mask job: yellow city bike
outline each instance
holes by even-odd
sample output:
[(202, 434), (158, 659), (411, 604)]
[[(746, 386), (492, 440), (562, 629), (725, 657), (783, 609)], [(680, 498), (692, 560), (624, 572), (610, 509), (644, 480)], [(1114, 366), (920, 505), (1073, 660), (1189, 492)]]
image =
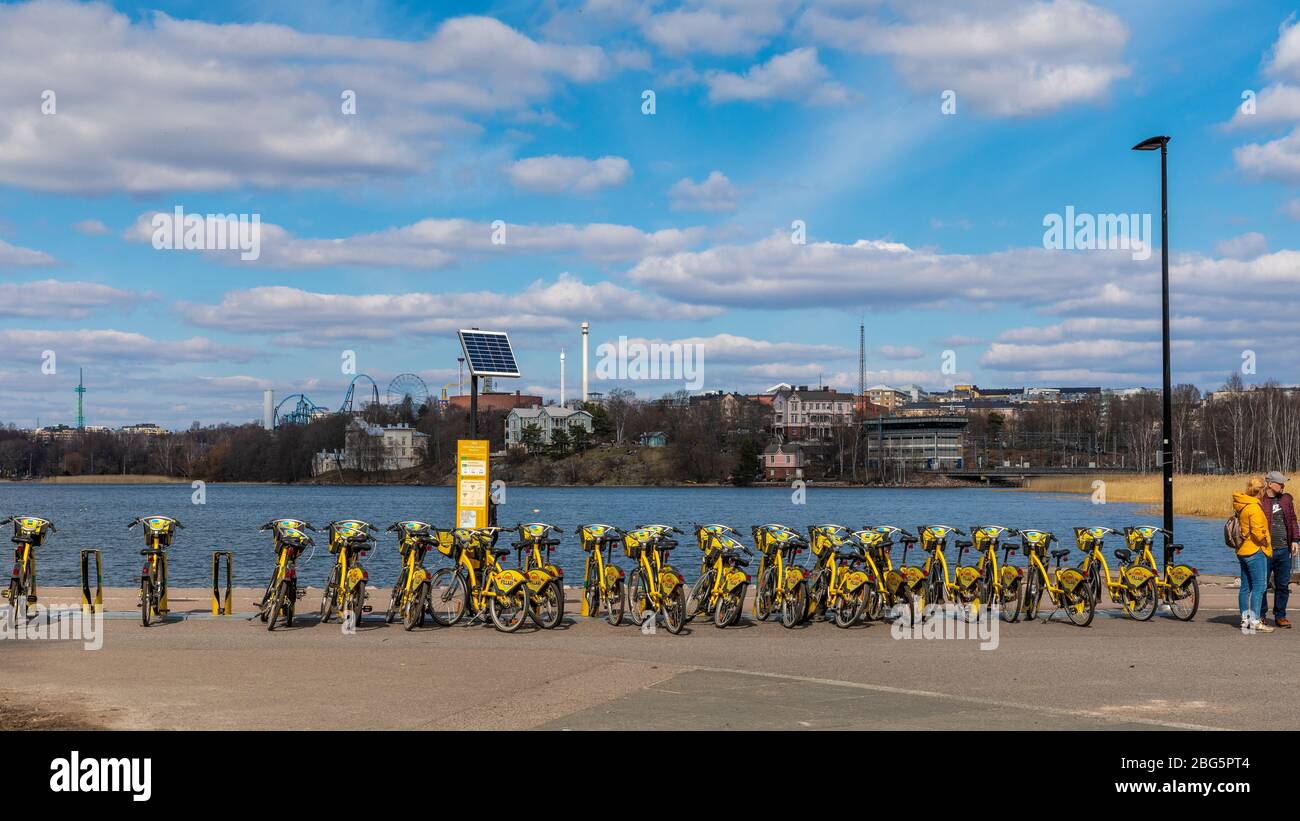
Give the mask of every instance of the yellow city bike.
[(11, 539), (15, 546), (15, 556), (9, 585), (5, 595), (10, 604), (9, 617), (11, 624), (20, 620), (25, 623), (30, 615), (29, 606), (37, 603), (35, 549), (43, 544), (50, 534), (58, 532), (53, 523), (45, 518), (26, 516), (10, 516), (0, 521), (0, 526), (12, 523), (13, 531)]
[(375, 541), (373, 525), (358, 519), (333, 521), (327, 525), (329, 551), (336, 559), (324, 589), (320, 606), (320, 623), (328, 623), (336, 611), (342, 619), (344, 613), (350, 613), (354, 624), (359, 623), (364, 612), (370, 612), (371, 607), (366, 605), (368, 572), (360, 563)]
[(1084, 558), (1077, 568), (1092, 588), (1094, 598), (1100, 603), (1104, 589), (1112, 603), (1120, 604), (1124, 613), (1134, 619), (1141, 621), (1150, 620), (1158, 606), (1156, 571), (1140, 563), (1134, 563), (1134, 553), (1126, 548), (1118, 548), (1113, 552), (1118, 562), (1115, 575), (1112, 575), (1104, 554), (1104, 540), (1107, 535), (1121, 535), (1110, 527), (1074, 527), (1076, 543)]
[[(1022, 528), (1019, 533), (1028, 562), (1027, 577), (1022, 588), (1023, 593), (1017, 609), (1028, 621), (1040, 616), (1042, 596), (1046, 592), (1055, 609), (1044, 618), (1045, 623), (1057, 609), (1064, 610), (1070, 621), (1079, 626), (1088, 626), (1094, 618), (1096, 602), (1092, 586), (1086, 583), (1083, 574), (1076, 568), (1062, 565), (1063, 560), (1070, 553), (1069, 549), (1050, 550), (1051, 543), (1059, 541), (1055, 535), (1046, 531)], [(1049, 563), (1053, 558), (1057, 564), (1049, 570)]]
[(622, 543), (626, 534), (618, 528), (607, 524), (594, 523), (579, 525), (578, 532), (581, 549), (588, 555), (585, 561), (583, 591), (585, 615), (594, 618), (598, 617), (603, 607), (606, 620), (615, 627), (621, 623), (625, 607), (625, 577), (623, 569), (612, 562), (612, 550), (614, 546)]
[(565, 595), (563, 587), (563, 570), (552, 561), (551, 554), (561, 541), (551, 535), (564, 533), (559, 527), (547, 523), (536, 522), (518, 525), (513, 529), (521, 538), (511, 544), (518, 554), (518, 567), (525, 574), (532, 599), (530, 603), (530, 615), (537, 625), (545, 629), (553, 629), (562, 622), (565, 608)]
[(865, 567), (869, 576), (868, 584), (874, 589), (866, 593), (866, 600), (862, 616), (865, 620), (875, 620), (891, 613), (895, 619), (905, 618), (909, 626), (916, 623), (914, 603), (913, 585), (919, 586), (925, 579), (920, 567), (893, 569), (891, 549), (897, 537), (903, 537), (905, 545), (915, 544), (916, 538), (910, 534), (894, 526), (875, 526), (852, 532), (850, 536), (862, 551)]
[(852, 538), (848, 528), (835, 523), (809, 526), (809, 544), (816, 561), (808, 579), (808, 602), (805, 612), (806, 619), (821, 613), (831, 612), (834, 623), (841, 628), (847, 628), (861, 620), (867, 609), (867, 599), (876, 591), (866, 566), (866, 557)]
[(671, 634), (680, 634), (686, 624), (686, 596), (684, 576), (668, 562), (669, 554), (679, 544), (668, 535), (683, 532), (676, 527), (665, 525), (646, 525), (625, 533), (623, 541), (625, 555), (635, 560), (636, 564), (628, 579), (627, 592), (628, 606), (634, 620), (644, 628), (658, 615), (662, 615), (666, 627)]
[(476, 529), (462, 528), (439, 533), (439, 551), (450, 558), (453, 564), (439, 568), (431, 579), (430, 614), (436, 623), (446, 627), (455, 624), (468, 614), (472, 623), (488, 616), (498, 631), (509, 633), (517, 631), (529, 618), (531, 595), (524, 575), (520, 570), (503, 568), (499, 559), (509, 554), (509, 548), (496, 548), (495, 544), (503, 528), (490, 526)]
[[(1199, 574), (1196, 567), (1174, 562), (1175, 556), (1183, 551), (1183, 545), (1172, 543), (1172, 535), (1168, 530), (1152, 526), (1125, 527), (1125, 533), (1128, 549), (1133, 552), (1132, 561), (1150, 568), (1156, 575), (1157, 592), (1160, 602), (1169, 606), (1174, 616), (1181, 621), (1190, 621), (1199, 609)], [(1153, 545), (1156, 534), (1163, 535), (1163, 570), (1154, 557)]]
[[(974, 617), (990, 620), (995, 606), (1002, 621), (1015, 622), (1019, 617), (1019, 587), (1023, 582), (1024, 571), (1007, 560), (1018, 551), (1012, 543), (1001, 541), (1005, 537), (1015, 537), (1020, 534), (1015, 529), (998, 525), (977, 525), (970, 528), (971, 541), (958, 541), (958, 563), (954, 570), (954, 579), (957, 589), (958, 599)], [(967, 549), (979, 557), (975, 565), (961, 565), (961, 557)], [(997, 553), (1000, 548), (1003, 554), (1000, 564)]]
[(771, 523), (752, 527), (753, 542), (759, 554), (758, 580), (753, 606), (755, 619), (760, 622), (779, 612), (783, 626), (793, 629), (806, 612), (807, 590), (805, 569), (795, 564), (798, 554), (808, 547), (808, 542), (803, 536), (784, 525)]
[(135, 518), (127, 526), (127, 530), (141, 525), (145, 548), (139, 552), (145, 559), (141, 572), (139, 604), (142, 625), (147, 627), (155, 617), (161, 621), (168, 613), (166, 548), (172, 543), (176, 530), (184, 528), (178, 520), (167, 516), (153, 515)]
[(292, 626), (297, 601), (306, 593), (297, 587), (296, 563), (304, 549), (313, 545), (313, 540), (305, 531), (315, 529), (302, 519), (282, 518), (269, 521), (258, 529), (260, 533), (271, 529), (273, 536), (273, 546), (276, 552), (276, 565), (261, 602), (259, 618), (266, 624), (268, 631), (273, 631), (281, 619), (286, 627)]
[(751, 579), (743, 569), (749, 563), (742, 557), (754, 554), (739, 541), (737, 532), (725, 524), (696, 525), (692, 527), (701, 551), (701, 574), (687, 596), (687, 621), (701, 615), (712, 617), (716, 627), (723, 628), (738, 623), (741, 617), (746, 591)]
[[(945, 603), (961, 604), (961, 599), (956, 585), (952, 580), (945, 552), (948, 538), (953, 534), (967, 535), (965, 531), (949, 525), (920, 525), (917, 529), (920, 547), (928, 555), (922, 568), (925, 580), (917, 605), (922, 619), (938, 614)], [(969, 608), (962, 606), (969, 615)]]
[(438, 544), (438, 532), (431, 524), (417, 520), (407, 520), (391, 524), (386, 531), (396, 533), (402, 562), (390, 596), (390, 604), (385, 616), (386, 623), (392, 623), (400, 616), (405, 629), (409, 631), (422, 624), (429, 605), (430, 573), (424, 566), (424, 560), (429, 550)]

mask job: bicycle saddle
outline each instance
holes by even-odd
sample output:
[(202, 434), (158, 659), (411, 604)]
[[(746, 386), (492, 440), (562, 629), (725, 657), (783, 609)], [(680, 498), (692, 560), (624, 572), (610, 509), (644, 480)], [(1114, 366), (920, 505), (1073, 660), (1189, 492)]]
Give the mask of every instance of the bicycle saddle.
[(1117, 559), (1122, 562), (1129, 562), (1132, 558), (1133, 552), (1126, 548), (1119, 548), (1114, 550), (1114, 554)]
[(1069, 555), (1069, 549), (1052, 550), (1051, 553), (1052, 558), (1062, 558)]
[(145, 556), (157, 554), (158, 555), (165, 555), (167, 551), (160, 549), (140, 549), (140, 555)]
[(956, 548), (968, 548), (973, 546), (973, 542), (965, 540), (960, 540), (955, 542)]

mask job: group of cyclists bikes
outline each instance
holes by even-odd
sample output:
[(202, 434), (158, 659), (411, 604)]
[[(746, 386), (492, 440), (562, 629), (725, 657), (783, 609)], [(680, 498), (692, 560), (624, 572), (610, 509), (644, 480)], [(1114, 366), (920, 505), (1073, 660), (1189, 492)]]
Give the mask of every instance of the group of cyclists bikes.
[[(1065, 564), (1070, 553), (1049, 530), (995, 526), (920, 525), (914, 533), (890, 524), (855, 528), (833, 523), (810, 525), (805, 533), (775, 522), (751, 527), (749, 545), (738, 530), (724, 524), (694, 524), (688, 536), (698, 550), (699, 568), (692, 581), (669, 559), (687, 533), (672, 524), (647, 524), (627, 530), (596, 522), (575, 528), (584, 559), (581, 595), (583, 614), (619, 625), (627, 621), (645, 628), (660, 624), (676, 635), (696, 618), (724, 629), (740, 622), (747, 603), (755, 621), (777, 620), (787, 628), (825, 619), (842, 628), (887, 617), (913, 625), (950, 614), (971, 621), (1051, 619), (1058, 611), (1075, 625), (1090, 625), (1099, 602), (1106, 597), (1131, 619), (1148, 621), (1162, 604), (1184, 622), (1196, 616), (1200, 595), (1197, 568), (1177, 561), (1182, 548), (1167, 530), (1153, 526), (1073, 528), (1079, 563)], [(416, 519), (391, 523), (384, 532), (394, 534), (401, 562), (384, 617), (411, 630), (429, 621), (441, 626), (488, 621), (501, 632), (515, 632), (529, 621), (546, 630), (562, 624), (565, 610), (564, 571), (553, 559), (564, 531), (550, 523), (444, 529)], [(379, 528), (361, 519), (342, 519), (323, 527), (332, 565), (319, 602), (319, 621), (358, 621), (371, 610), (364, 558), (379, 542)], [(297, 605), (307, 591), (298, 585), (297, 562), (315, 543), (316, 528), (305, 520), (279, 517), (259, 527), (271, 536), (275, 562), (256, 615), (270, 630), (294, 624)], [(128, 528), (141, 527), (144, 543), (139, 605), (144, 626), (167, 616), (167, 550), (182, 524), (171, 516), (152, 515), (133, 518)], [(24, 618), (36, 600), (36, 551), (56, 529), (50, 520), (32, 516), (11, 516), (0, 521), (11, 526), (16, 559), (6, 593), (11, 618)], [(1107, 539), (1122, 543), (1108, 560), (1104, 549)], [(626, 569), (616, 560), (619, 554), (632, 562)]]

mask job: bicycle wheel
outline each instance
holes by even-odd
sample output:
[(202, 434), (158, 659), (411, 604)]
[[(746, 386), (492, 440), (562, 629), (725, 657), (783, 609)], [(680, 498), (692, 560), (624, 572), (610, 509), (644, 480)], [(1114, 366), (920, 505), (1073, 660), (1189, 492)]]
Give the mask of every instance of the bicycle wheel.
[(1181, 588), (1171, 591), (1168, 600), (1174, 616), (1181, 621), (1190, 621), (1195, 615), (1199, 608), (1199, 578), (1193, 575)]
[(849, 628), (860, 619), (865, 602), (865, 592), (868, 586), (864, 584), (855, 591), (842, 594), (835, 610), (834, 619), (836, 626), (843, 628)]
[(282, 583), (277, 588), (271, 599), (269, 607), (270, 607), (267, 620), (267, 627), (268, 631), (273, 631), (276, 627), (283, 604), (284, 594), (284, 587)]
[(591, 617), (598, 617), (600, 612), (601, 598), (601, 590), (598, 565), (592, 559), (588, 557), (584, 579), (583, 593), (587, 615)]
[(921, 615), (922, 620), (942, 615), (942, 608), (945, 602), (945, 585), (942, 579), (937, 577), (933, 572), (926, 582), (923, 597), (923, 603)]
[(666, 627), (670, 633), (675, 635), (681, 633), (686, 623), (686, 595), (684, 591), (684, 586), (679, 584), (672, 592), (665, 597), (666, 601), (662, 609)]
[(637, 567), (629, 578), (626, 591), (627, 595), (627, 607), (633, 619), (638, 625), (643, 624), (650, 608), (646, 592), (648, 585), (643, 568)]
[(733, 625), (739, 619), (743, 603), (745, 585), (741, 584), (736, 589), (720, 596), (713, 613), (713, 620), (716, 627), (723, 628)]
[(807, 602), (807, 591), (806, 582), (801, 581), (792, 588), (786, 590), (782, 599), (781, 624), (787, 628), (793, 628), (801, 622), (806, 614)]
[(1010, 623), (1014, 623), (1019, 620), (1022, 606), (1022, 595), (1024, 591), (1024, 585), (1020, 578), (1015, 578), (1008, 587), (1000, 588), (1000, 615), (1003, 621)]
[(349, 592), (346, 602), (346, 607), (352, 614), (352, 622), (353, 626), (359, 625), (362, 621), (366, 596), (365, 585), (363, 581), (358, 581)]
[(864, 602), (862, 612), (862, 619), (872, 621), (880, 619), (883, 614), (883, 597), (875, 582), (868, 582), (864, 587)]
[(543, 584), (536, 594), (530, 613), (535, 623), (545, 629), (552, 629), (559, 625), (562, 620), (564, 611), (564, 594), (557, 581), (552, 579)]
[(511, 633), (516, 632), (529, 617), (530, 613), (529, 602), (530, 596), (526, 584), (520, 583), (511, 593), (492, 596), (489, 600), (489, 615), (495, 627), (502, 632)]
[(456, 623), (463, 617), (467, 607), (468, 595), (467, 584), (463, 576), (451, 567), (443, 567), (434, 572), (430, 582), (429, 605), (429, 614), (435, 623), (441, 626), (450, 626)]
[(293, 627), (296, 606), (297, 594), (296, 581), (286, 581), (285, 586), (285, 596), (283, 608), (283, 625), (286, 627)]
[(917, 615), (917, 607), (914, 595), (909, 587), (905, 585), (900, 589), (895, 606), (895, 620), (906, 618), (906, 624), (910, 627), (915, 626), (918, 620)]
[(1093, 620), (1095, 614), (1096, 600), (1091, 586), (1081, 583), (1071, 592), (1063, 593), (1066, 613), (1071, 622), (1078, 626), (1088, 626)]
[(1158, 596), (1156, 579), (1152, 577), (1135, 589), (1130, 588), (1126, 585), (1124, 589), (1125, 608), (1133, 619), (1140, 621), (1146, 621), (1152, 618), (1158, 607)]
[(407, 572), (405, 563), (399, 571), (391, 593), (389, 606), (385, 614), (385, 623), (391, 623), (395, 621), (399, 615), (403, 605), (403, 597), (405, 590), (405, 581)]
[(987, 625), (991, 623), (995, 604), (994, 599), (993, 583), (990, 570), (986, 568), (985, 572), (977, 582), (977, 599), (975, 603), (976, 613), (976, 619)]
[(777, 584), (777, 569), (774, 565), (766, 569), (760, 577), (756, 590), (753, 608), (755, 620), (761, 623), (771, 616), (773, 611), (774, 592)]
[(402, 601), (401, 616), (404, 629), (410, 631), (422, 624), (427, 604), (429, 593), (429, 583), (425, 581), (420, 583), (414, 591)]
[(1037, 618), (1040, 608), (1041, 599), (1044, 591), (1041, 578), (1037, 570), (1031, 567), (1029, 578), (1024, 585), (1024, 595), (1022, 601), (1022, 611), (1027, 621), (1032, 621)]
[(141, 594), (141, 620), (144, 627), (149, 627), (152, 611), (152, 585), (149, 578), (146, 576), (141, 578), (140, 596)]
[(606, 619), (610, 625), (617, 626), (621, 623), (625, 607), (624, 584), (620, 579), (611, 586), (604, 602)]
[(10, 614), (11, 624), (21, 620), (26, 622), (27, 612), (25, 590), (20, 580), (15, 578), (11, 580), (10, 586), (8, 594), (10, 602)]
[(716, 577), (716, 572), (711, 569), (701, 575), (691, 589), (686, 601), (686, 620), (691, 621), (699, 615), (708, 613), (710, 609), (709, 602)]
[(339, 569), (337, 563), (333, 568), (325, 587), (320, 607), (320, 623), (328, 623), (334, 612), (336, 604), (339, 586)]

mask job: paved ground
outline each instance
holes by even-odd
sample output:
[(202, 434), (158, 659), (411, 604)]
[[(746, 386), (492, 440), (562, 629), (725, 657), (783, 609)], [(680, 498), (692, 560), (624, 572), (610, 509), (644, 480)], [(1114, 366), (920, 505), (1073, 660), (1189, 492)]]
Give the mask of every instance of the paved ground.
[[(1062, 621), (1000, 625), (996, 650), (981, 650), (977, 639), (898, 639), (883, 621), (843, 631), (826, 622), (791, 631), (772, 623), (723, 629), (695, 624), (680, 636), (575, 617), (556, 630), (502, 635), (489, 626), (426, 627), (410, 633), (372, 616), (352, 636), (304, 617), (296, 627), (271, 633), (247, 617), (255, 591), (236, 590), (240, 616), (212, 618), (207, 590), (176, 591), (171, 600), (176, 619), (145, 629), (137, 622), (133, 591), (107, 591), (103, 649), (90, 652), (74, 641), (0, 641), (0, 727), (215, 728), (665, 728), (970, 728), (1300, 728), (1293, 683), (1300, 677), (1300, 630), (1246, 637), (1236, 629), (1235, 592), (1208, 578), (1201, 615), (1186, 625), (1164, 615), (1136, 624), (1106, 611), (1086, 630)], [(42, 589), (42, 603), (78, 602), (74, 590)], [(318, 591), (309, 591), (304, 610), (317, 603)], [(387, 592), (372, 593), (376, 605)]]

